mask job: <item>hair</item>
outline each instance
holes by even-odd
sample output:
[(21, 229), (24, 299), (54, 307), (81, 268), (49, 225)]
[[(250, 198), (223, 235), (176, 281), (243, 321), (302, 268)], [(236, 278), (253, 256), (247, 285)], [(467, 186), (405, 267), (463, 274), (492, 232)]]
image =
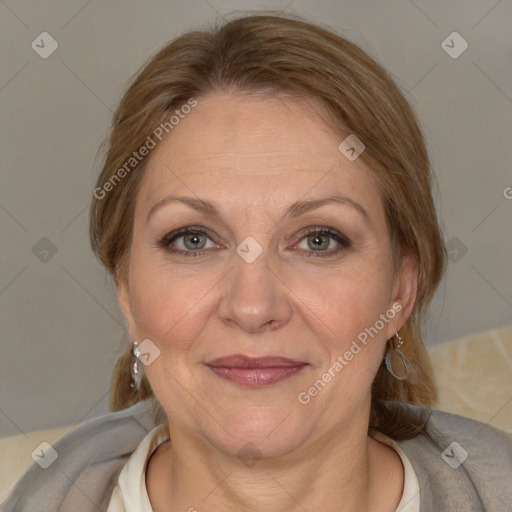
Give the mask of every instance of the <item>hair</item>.
[[(444, 274), (446, 263), (446, 252), (432, 194), (435, 182), (424, 138), (415, 114), (396, 84), (382, 66), (355, 44), (328, 30), (295, 17), (280, 15), (260, 14), (237, 18), (209, 30), (189, 32), (166, 44), (138, 72), (124, 94), (114, 114), (111, 132), (102, 145), (109, 147), (96, 187), (109, 193), (94, 194), (90, 211), (90, 239), (93, 250), (117, 284), (128, 281), (128, 266), (136, 198), (148, 157), (143, 158), (112, 187), (112, 179), (145, 143), (157, 127), (164, 123), (175, 110), (190, 101), (214, 92), (251, 93), (265, 92), (297, 96), (317, 106), (333, 130), (342, 137), (353, 133), (365, 144), (365, 151), (359, 156), (375, 177), (384, 201), (386, 220), (390, 235), (394, 268), (398, 268), (404, 255), (412, 255), (418, 263), (418, 286), (414, 308), (400, 332), (404, 342), (402, 349), (412, 365), (413, 379), (396, 380), (381, 363), (373, 382), (369, 432), (377, 430), (397, 440), (412, 438), (425, 427), (426, 418), (406, 413), (408, 408), (388, 409), (385, 402), (395, 401), (424, 406), (427, 412), (437, 397), (430, 360), (423, 342), (422, 328), (428, 306)], [(145, 376), (139, 392), (130, 386), (130, 352), (126, 351), (117, 361), (112, 380), (111, 410), (120, 410), (153, 395)]]

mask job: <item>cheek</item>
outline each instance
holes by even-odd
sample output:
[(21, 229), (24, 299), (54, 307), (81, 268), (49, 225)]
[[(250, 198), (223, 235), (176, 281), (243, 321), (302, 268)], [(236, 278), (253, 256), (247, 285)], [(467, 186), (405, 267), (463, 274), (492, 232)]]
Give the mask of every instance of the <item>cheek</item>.
[[(392, 284), (386, 264), (368, 266), (357, 265), (335, 275), (330, 283), (328, 293), (320, 293), (309, 286), (309, 301), (314, 296), (316, 300), (308, 305), (319, 319), (315, 323), (321, 326), (315, 337), (322, 346), (323, 358), (313, 377), (303, 391), (315, 393), (312, 403), (315, 409), (329, 415), (341, 417), (359, 403), (368, 392), (379, 367), (386, 339), (387, 322), (382, 319), (390, 309), (389, 300), (391, 296)], [(320, 380), (328, 384), (324, 387), (317, 384)]]
[(380, 315), (385, 313), (390, 306), (389, 301), (392, 291), (392, 281), (390, 277), (389, 264), (382, 259), (372, 258), (373, 261), (353, 260), (353, 264), (348, 264), (331, 273), (322, 286), (318, 286), (318, 279), (311, 278), (303, 282), (302, 300), (308, 307), (321, 321), (327, 333), (329, 339), (334, 339), (333, 343), (337, 349), (341, 349), (361, 332), (367, 328), (374, 325)]
[(156, 267), (152, 269), (143, 264), (138, 265), (134, 260), (134, 271), (131, 275), (132, 311), (137, 330), (137, 334), (140, 339), (148, 338), (162, 348), (166, 344), (166, 350), (184, 350), (190, 346), (199, 333), (202, 326), (201, 319), (207, 314), (205, 310), (209, 304), (207, 293), (214, 293), (215, 280), (207, 273), (193, 275), (181, 275), (168, 268), (164, 269)]

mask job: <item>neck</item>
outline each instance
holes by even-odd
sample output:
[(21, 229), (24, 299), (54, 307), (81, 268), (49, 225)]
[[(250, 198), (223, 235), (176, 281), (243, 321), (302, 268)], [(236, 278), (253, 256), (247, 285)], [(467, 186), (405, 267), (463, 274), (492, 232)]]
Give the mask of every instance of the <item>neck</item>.
[(328, 432), (309, 444), (285, 456), (277, 458), (262, 458), (246, 466), (236, 457), (228, 457), (203, 440), (199, 440), (186, 431), (170, 428), (172, 443), (164, 443), (151, 458), (146, 476), (148, 493), (155, 512), (167, 510), (210, 510), (259, 512), (263, 510), (279, 510), (283, 512), (292, 512), (308, 510), (322, 510), (326, 512), (379, 511), (395, 511), (401, 496), (403, 487), (403, 468), (398, 454), (392, 449), (367, 436), (365, 427), (353, 425), (350, 431)]

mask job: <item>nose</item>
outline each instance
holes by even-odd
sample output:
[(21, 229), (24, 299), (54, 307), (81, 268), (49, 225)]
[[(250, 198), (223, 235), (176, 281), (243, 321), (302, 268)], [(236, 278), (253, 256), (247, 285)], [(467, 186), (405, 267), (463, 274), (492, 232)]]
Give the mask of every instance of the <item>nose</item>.
[(223, 281), (224, 285), (218, 308), (219, 318), (225, 323), (249, 333), (258, 333), (276, 329), (286, 324), (291, 317), (292, 309), (288, 288), (279, 272), (271, 267), (267, 252), (265, 250), (253, 261), (247, 260), (235, 253), (233, 259), (234, 266)]

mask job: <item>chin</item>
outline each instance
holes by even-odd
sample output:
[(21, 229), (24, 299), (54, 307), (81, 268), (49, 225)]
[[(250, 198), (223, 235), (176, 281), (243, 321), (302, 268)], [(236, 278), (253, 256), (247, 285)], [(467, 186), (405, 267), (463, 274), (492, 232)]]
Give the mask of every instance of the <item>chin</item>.
[(238, 458), (249, 457), (276, 457), (283, 456), (294, 451), (297, 447), (301, 445), (307, 436), (305, 420), (289, 409), (266, 407), (247, 406), (225, 416), (221, 422), (225, 429), (216, 429), (214, 439), (209, 440), (226, 454), (231, 456), (235, 454)]

